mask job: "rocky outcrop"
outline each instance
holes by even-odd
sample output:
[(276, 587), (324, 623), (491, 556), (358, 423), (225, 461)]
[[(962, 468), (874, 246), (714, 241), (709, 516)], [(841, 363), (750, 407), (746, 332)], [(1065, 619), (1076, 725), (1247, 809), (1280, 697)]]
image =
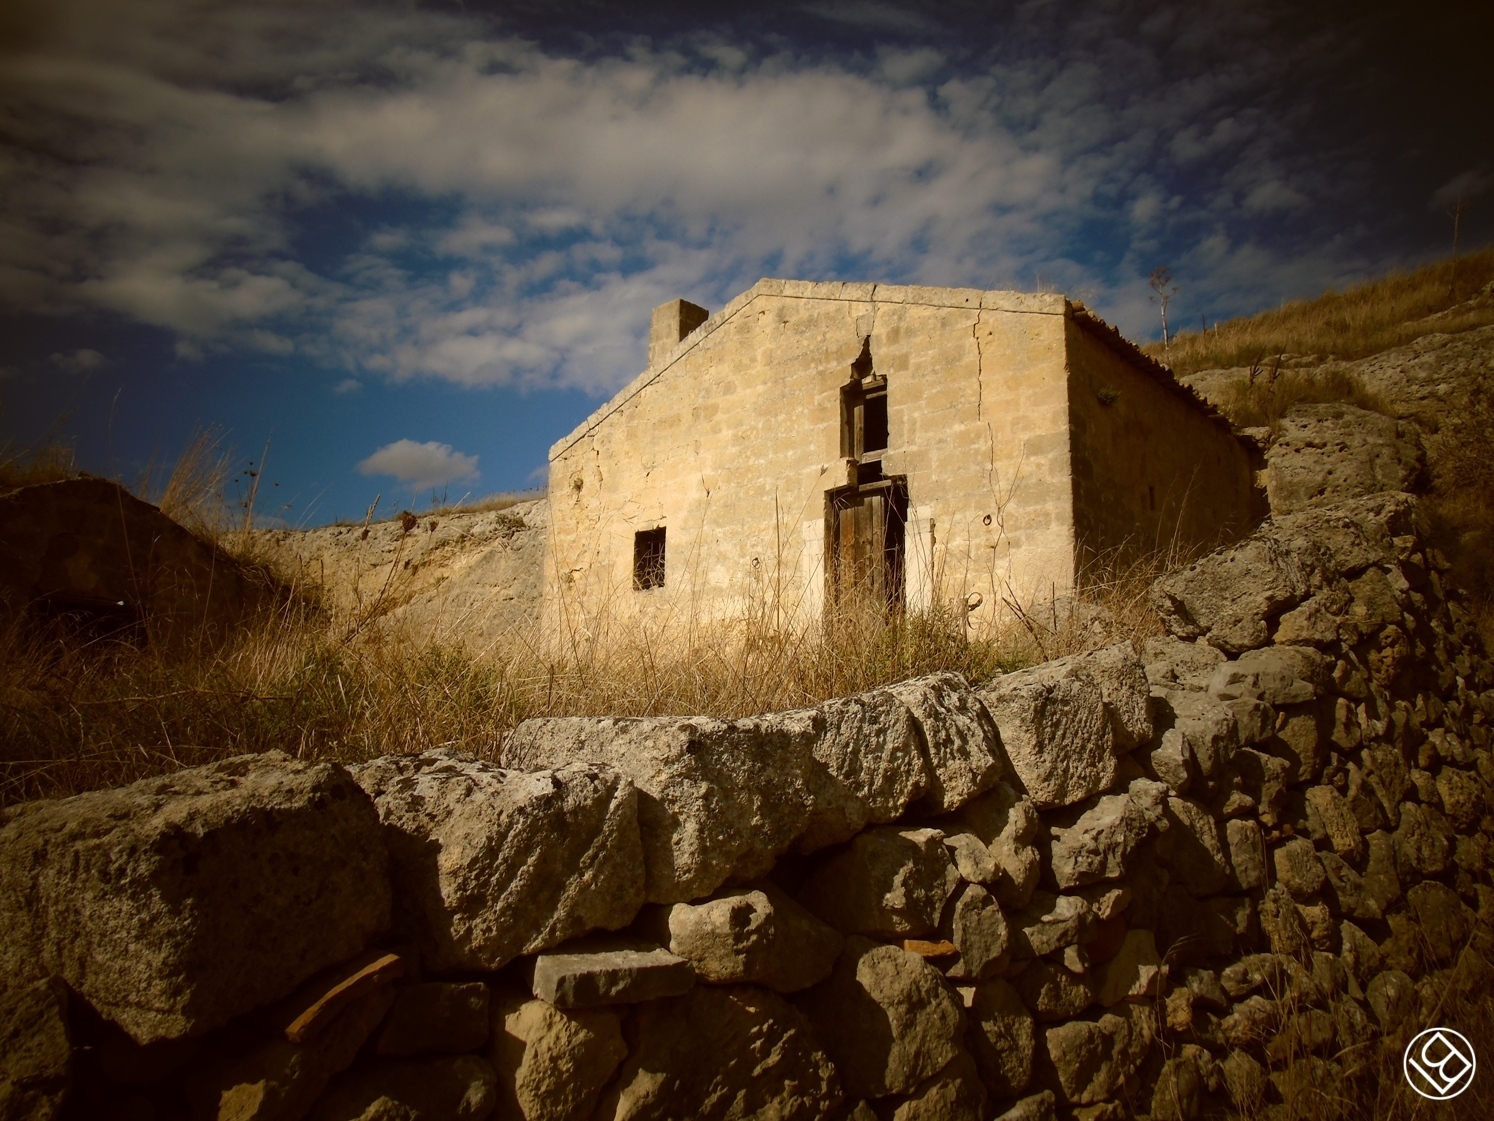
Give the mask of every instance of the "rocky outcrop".
[(203, 1033), (286, 995), (314, 972), (352, 957), (387, 929), (390, 912), (390, 879), (376, 812), (346, 771), (336, 764), (308, 764), (274, 753), (233, 759), (116, 789), (50, 802), (24, 803), (0, 812), (0, 978), (58, 977), (141, 1044)]
[(305, 530), (274, 529), (256, 533), (256, 544), (301, 586), (315, 589), (335, 608), (374, 627), (397, 632), (417, 642), (460, 643), (477, 652), (530, 632), (540, 617), (546, 536), (550, 525), (548, 500), (540, 498), (486, 511), (457, 509), (360, 525), (340, 524)]
[(1368, 494), (1417, 491), (1425, 484), (1426, 456), (1414, 426), (1346, 403), (1296, 405), (1283, 417), (1266, 452), (1265, 484), (1271, 510), (1277, 515), (1330, 506)]

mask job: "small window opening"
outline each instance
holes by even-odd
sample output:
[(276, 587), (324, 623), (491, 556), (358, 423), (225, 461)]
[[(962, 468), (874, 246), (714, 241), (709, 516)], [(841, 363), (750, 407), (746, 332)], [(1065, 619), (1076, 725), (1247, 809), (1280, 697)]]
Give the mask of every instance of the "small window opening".
[(1156, 509), (1155, 486), (1149, 483), (1148, 488), (1148, 510), (1154, 512)]
[(644, 590), (663, 587), (665, 582), (665, 527), (635, 532), (634, 563), (634, 590)]
[(873, 373), (869, 339), (863, 341), (862, 351), (851, 367), (852, 378), (842, 389), (841, 453), (843, 457), (864, 461), (879, 460), (889, 444), (887, 381)]
[(885, 385), (881, 390), (867, 393), (864, 404), (863, 437), (863, 454), (876, 451), (885, 451), (888, 445), (888, 413)]

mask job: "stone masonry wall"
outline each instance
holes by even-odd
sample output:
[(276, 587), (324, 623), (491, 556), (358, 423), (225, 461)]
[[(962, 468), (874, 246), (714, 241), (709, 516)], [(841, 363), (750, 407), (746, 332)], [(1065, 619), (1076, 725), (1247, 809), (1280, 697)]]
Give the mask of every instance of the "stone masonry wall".
[(1119, 562), (1172, 546), (1185, 553), (1210, 549), (1245, 535), (1268, 511), (1255, 489), (1251, 453), (1246, 444), (1231, 436), (1223, 415), (1207, 416), (1193, 391), (1179, 386), (1166, 369), (1144, 367), (1110, 328), (1076, 307), (1066, 324), (1073, 455), (1075, 520), (1082, 557), (1104, 556)]
[(445, 753), (383, 758), (350, 768), (265, 754), (0, 814), (0, 1117), (181, 1118), (835, 1118), (876, 1119), (1191, 1118), (1233, 1109), (1282, 1117), (1366, 1073), (1459, 992), (1485, 990), (1491, 978), (1494, 672), (1406, 494), (1390, 493), (1275, 517), (1251, 537), (1159, 582), (1153, 590), (1168, 636), (1041, 665), (974, 686), (951, 674), (917, 679), (803, 710), (744, 719), (546, 719), (521, 724), (492, 763)]

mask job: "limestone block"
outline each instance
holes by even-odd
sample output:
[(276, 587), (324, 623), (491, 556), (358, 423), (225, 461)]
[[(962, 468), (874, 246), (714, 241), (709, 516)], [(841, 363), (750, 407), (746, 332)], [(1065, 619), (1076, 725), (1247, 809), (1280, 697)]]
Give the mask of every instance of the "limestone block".
[(1013, 987), (1003, 979), (992, 979), (959, 989), (971, 1027), (967, 1040), (983, 1082), (992, 1097), (998, 1099), (1013, 1097), (1027, 1088), (1032, 1077), (1036, 1037), (1034, 1019)]
[(73, 1055), (69, 1030), (66, 987), (59, 978), (51, 978), (0, 991), (0, 1117), (8, 1121), (51, 1121), (60, 1115), (72, 1083)]
[(1158, 687), (1152, 693), (1158, 707), (1158, 724), (1180, 736), (1186, 745), (1186, 756), (1193, 760), (1203, 778), (1212, 778), (1222, 773), (1231, 760), (1240, 740), (1234, 712), (1222, 701), (1210, 694), (1191, 690)]
[(1401, 885), (1398, 873), (1398, 854), (1395, 836), (1384, 831), (1375, 831), (1366, 838), (1368, 857), (1361, 879), (1364, 897), (1371, 908), (1385, 914), (1393, 903), (1400, 898)]
[(348, 1067), (379, 1024), (394, 1001), (394, 991), (386, 986), (365, 994), (344, 1008), (319, 1034), (299, 1045), (279, 1036), (240, 1055), (228, 1057), (187, 1078), (186, 1097), (198, 1115), (226, 1117), (239, 1121), (297, 1121), (306, 1115), (335, 1075)]
[(1133, 779), (1125, 794), (1103, 796), (1069, 828), (1055, 830), (1051, 851), (1051, 868), (1059, 888), (1068, 888), (1103, 880), (1114, 880), (1124, 876), (1129, 857), (1165, 819), (1166, 788), (1163, 784), (1145, 779)]
[(617, 1012), (606, 1010), (564, 1011), (546, 1002), (511, 994), (495, 1003), (490, 1060), (498, 1075), (498, 1116), (533, 1121), (584, 1121), (590, 1117), (600, 1095), (627, 1054)]
[(945, 834), (943, 841), (961, 878), (968, 883), (981, 884), (992, 884), (1001, 876), (1002, 868), (990, 847), (971, 831)]
[(961, 1053), (965, 1024), (960, 1003), (939, 972), (916, 955), (858, 937), (850, 937), (831, 977), (800, 997), (800, 1005), (842, 1077), (844, 1089), (852, 1099), (910, 1093)]
[(1087, 902), (1078, 895), (1058, 895), (1038, 890), (1024, 909), (1012, 916), (1014, 957), (1020, 959), (1029, 956), (1043, 957), (1085, 940), (1093, 921)]
[(489, 1030), (489, 988), (481, 982), (454, 983), (430, 982), (399, 988), (392, 1008), (375, 1043), (375, 1052), (382, 1055), (411, 1056), (426, 1054), (454, 1054), (479, 1050), (487, 1041)]
[(1270, 637), (1265, 620), (1297, 605), (1310, 591), (1305, 573), (1287, 557), (1266, 530), (1236, 545), (1207, 556), (1182, 571), (1162, 577), (1151, 588), (1152, 601), (1170, 634), (1185, 639), (1202, 638), (1227, 653), (1236, 653), (1264, 646)]
[(388, 925), (390, 898), (385, 851), (373, 806), (340, 765), (304, 763), (275, 752), (234, 758), (120, 788), (0, 809), (0, 980), (19, 985), (40, 974), (55, 974), (141, 1044), (205, 1032), (285, 995), (317, 970), (355, 955)]
[(1266, 1071), (1260, 1062), (1246, 1051), (1237, 1049), (1231, 1051), (1220, 1065), (1224, 1083), (1230, 1100), (1236, 1108), (1246, 1115), (1253, 1115), (1262, 1103), (1269, 1083)]
[(497, 969), (520, 954), (537, 952), (597, 928), (614, 929), (630, 923), (643, 901), (637, 791), (622, 776), (604, 766), (578, 764), (524, 775), (442, 749), (418, 755), (381, 757), (355, 768), (355, 778), (374, 800), (388, 846), (400, 920), (419, 945), (423, 964), (434, 970)]
[(1055, 1074), (1060, 1095), (1072, 1105), (1092, 1104), (1115, 1096), (1144, 1059), (1152, 1041), (1151, 1009), (1135, 1005), (1120, 1005), (1115, 1013), (1107, 1013), (1095, 1021), (1075, 1021), (1047, 1029), (1044, 1039), (1048, 1060)]
[(1324, 839), (1338, 856), (1356, 861), (1363, 856), (1365, 847), (1358, 821), (1354, 816), (1344, 798), (1332, 786), (1320, 785), (1309, 788), (1305, 793), (1309, 828), (1314, 840)]
[(842, 932), (888, 937), (921, 936), (935, 931), (946, 902), (960, 882), (958, 874), (942, 842), (942, 832), (934, 829), (899, 829), (891, 826), (872, 829), (858, 835), (847, 848), (829, 858), (803, 885), (797, 898), (813, 913)]
[(1426, 952), (1432, 962), (1443, 963), (1450, 962), (1465, 945), (1471, 925), (1469, 913), (1455, 891), (1443, 884), (1435, 881), (1427, 881), (1411, 886), (1406, 893), (1407, 902), (1426, 939)]
[(1436, 786), (1441, 804), (1454, 829), (1461, 833), (1475, 831), (1488, 809), (1488, 802), (1485, 786), (1477, 775), (1451, 767), (1443, 767), (1436, 779)]
[(949, 910), (949, 939), (958, 952), (958, 959), (947, 968), (946, 975), (952, 979), (978, 980), (988, 976), (1005, 965), (1010, 947), (1011, 935), (1007, 922), (998, 904), (988, 891), (976, 884), (968, 884), (958, 894)]
[(1190, 1121), (1199, 1114), (1207, 1089), (1205, 1070), (1211, 1070), (1214, 1064), (1212, 1058), (1206, 1050), (1194, 1044), (1184, 1044), (1179, 1054), (1164, 1061), (1152, 1093), (1150, 1117), (1156, 1121)]
[(1304, 838), (1292, 838), (1277, 846), (1272, 853), (1277, 881), (1297, 899), (1302, 900), (1308, 899), (1324, 886), (1325, 872), (1311, 842)]
[(1243, 890), (1250, 891), (1266, 886), (1265, 853), (1263, 836), (1259, 825), (1254, 821), (1246, 819), (1236, 819), (1225, 822), (1226, 841), (1234, 885)]
[(667, 914), (670, 953), (690, 961), (699, 979), (717, 984), (751, 982), (782, 992), (797, 991), (819, 982), (830, 972), (843, 946), (841, 935), (770, 884), (759, 889), (734, 889), (700, 904), (674, 904)]
[(1223, 889), (1231, 877), (1231, 871), (1220, 835), (1220, 825), (1207, 808), (1195, 801), (1183, 798), (1168, 798), (1166, 806), (1165, 827), (1158, 837), (1155, 850), (1158, 862), (1172, 873), (1176, 880), (1192, 893), (1199, 896), (1211, 895)]
[[(531, 719), (520, 724), (505, 742), (500, 756), (503, 766), (527, 770), (584, 763), (605, 764), (629, 780), (641, 792), (637, 810), (648, 902), (675, 903), (704, 897), (731, 877), (750, 880), (767, 872), (777, 858), (813, 827), (828, 780), (812, 754), (823, 723), (809, 711), (730, 721), (702, 718), (600, 718), (578, 717)], [(842, 806), (835, 816), (842, 821), (847, 815)]]
[(446, 1057), (386, 1061), (338, 1076), (312, 1110), (309, 1121), (367, 1121), (371, 1118), (437, 1117), (454, 1121), (482, 1121), (492, 1115), (497, 1099), (495, 1070), (484, 1058), (463, 1054)]
[(1119, 952), (1106, 965), (1101, 974), (1096, 995), (1099, 1003), (1107, 1008), (1129, 998), (1140, 998), (1155, 995), (1159, 979), (1161, 963), (1152, 931), (1138, 929), (1127, 932)]
[(1289, 955), (1304, 953), (1311, 949), (1309, 928), (1307, 920), (1287, 889), (1279, 884), (1266, 892), (1259, 907), (1260, 926), (1274, 953)]
[(1329, 664), (1321, 653), (1311, 648), (1279, 645), (1263, 649), (1242, 652), (1237, 659), (1218, 666), (1209, 683), (1209, 693), (1223, 701), (1246, 699), (1261, 701), (1274, 707), (1311, 702), (1321, 695), (1327, 681)]
[(995, 787), (1004, 777), (995, 727), (963, 677), (945, 672), (889, 685), (885, 690), (906, 705), (922, 734), (922, 745), (927, 753), (928, 786), (923, 802), (931, 813), (953, 812), (978, 795)]
[(630, 940), (597, 936), (562, 948), (561, 952), (541, 953), (534, 958), (532, 989), (534, 996), (562, 1009), (588, 1008), (605, 1005), (633, 1003), (681, 994), (693, 986), (696, 977), (689, 962), (658, 946)]
[[(1040, 877), (1042, 857), (1032, 840), (1041, 824), (1038, 813), (1031, 800), (1020, 795), (1009, 784), (1003, 783), (994, 790), (968, 804), (960, 812), (959, 819), (981, 840), (988, 844), (990, 854), (998, 869), (997, 878), (988, 884), (993, 894), (1003, 906), (1020, 908), (1026, 905)], [(958, 849), (952, 849), (958, 861)]]
[(1263, 745), (1265, 749), (1288, 763), (1287, 777), (1292, 783), (1311, 782), (1318, 778), (1327, 759), (1330, 744), (1324, 733), (1324, 712), (1316, 705), (1305, 705), (1279, 710), (1275, 735)]
[(1216, 668), (1226, 660), (1225, 653), (1203, 642), (1184, 641), (1170, 635), (1161, 637), (1149, 637), (1144, 642), (1145, 672), (1150, 686), (1175, 685), (1194, 690), (1205, 689)]
[(1036, 1094), (1023, 1098), (999, 1117), (996, 1121), (1056, 1121), (1056, 1099), (1052, 1091), (1044, 1090)]
[(1452, 831), (1445, 817), (1432, 807), (1406, 802), (1400, 806), (1400, 823), (1393, 834), (1396, 868), (1402, 881), (1412, 882), (1423, 877), (1439, 875), (1448, 867), (1452, 849)]
[(1070, 805), (1109, 789), (1118, 776), (1120, 755), (1099, 684), (1086, 674), (1075, 672), (1053, 677), (1041, 666), (996, 678), (978, 690), (979, 696), (994, 720), (1009, 761), (1022, 788), (1039, 809)]
[(1404, 1023), (1415, 1007), (1416, 1001), (1415, 984), (1410, 976), (1401, 970), (1391, 969), (1379, 973), (1371, 979), (1366, 989), (1366, 1000), (1383, 1030), (1393, 1031)]
[(961, 1052), (939, 1072), (923, 1083), (898, 1103), (892, 1114), (892, 1121), (985, 1121), (986, 1092), (973, 1060), (968, 1053)]
[(1227, 995), (1237, 1000), (1264, 986), (1275, 992), (1282, 991), (1282, 960), (1275, 953), (1256, 953), (1247, 955), (1226, 967), (1220, 975), (1220, 982)]
[(1083, 1012), (1096, 999), (1093, 979), (1086, 975), (1073, 973), (1062, 965), (1040, 958), (1010, 980), (1013, 987), (1038, 1022), (1052, 1022), (1072, 1018)]

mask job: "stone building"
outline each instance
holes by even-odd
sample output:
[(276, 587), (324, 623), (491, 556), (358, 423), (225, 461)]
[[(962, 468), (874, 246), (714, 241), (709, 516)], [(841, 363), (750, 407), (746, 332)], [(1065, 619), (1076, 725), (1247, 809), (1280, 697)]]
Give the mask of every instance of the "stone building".
[(1074, 590), (1093, 558), (1132, 555), (1163, 545), (1211, 547), (1252, 527), (1262, 511), (1249, 453), (1220, 415), (1080, 304), (1055, 294), (764, 279), (715, 315), (680, 299), (654, 309), (647, 369), (550, 450), (551, 547), (545, 590), (547, 622), (589, 630), (600, 618), (719, 620), (757, 603), (809, 619), (857, 588), (909, 610), (958, 599), (974, 606), (973, 619), (992, 619), (1006, 601), (1028, 605)]

